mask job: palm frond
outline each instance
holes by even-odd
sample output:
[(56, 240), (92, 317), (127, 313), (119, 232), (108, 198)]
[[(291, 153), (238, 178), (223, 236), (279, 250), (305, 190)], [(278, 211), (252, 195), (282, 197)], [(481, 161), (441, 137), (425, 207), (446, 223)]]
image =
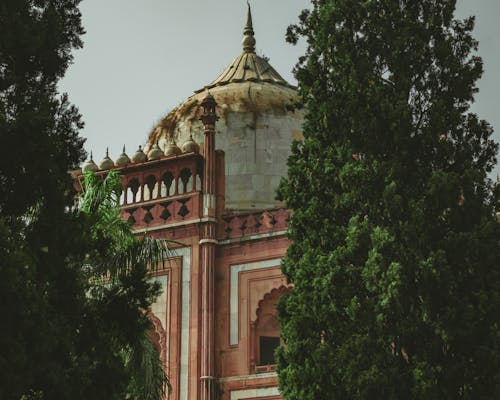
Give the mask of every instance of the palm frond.
[(137, 238), (124, 249), (116, 249), (112, 256), (105, 261), (106, 265), (102, 266), (111, 277), (115, 277), (121, 273), (127, 273), (133, 268), (141, 266), (149, 268), (152, 273), (165, 268), (165, 262), (171, 255), (169, 246), (172, 242), (160, 239), (156, 239), (146, 236), (141, 238)]
[[(148, 269), (152, 272), (162, 269), (166, 260), (171, 257), (169, 245), (173, 244), (182, 245), (181, 243), (159, 239), (155, 239), (145, 235), (138, 237), (133, 232), (129, 223), (122, 219), (119, 201), (122, 188), (120, 175), (115, 171), (110, 171), (104, 179), (92, 173), (87, 173), (84, 178), (80, 200), (80, 211), (92, 219), (92, 228), (91, 233), (96, 243), (102, 243), (102, 248), (98, 249), (98, 254), (89, 264), (89, 269), (93, 272), (92, 277), (95, 282), (107, 282), (107, 284), (115, 284), (134, 273)], [(130, 348), (123, 350), (122, 354), (125, 364), (129, 370), (132, 377), (129, 390), (130, 398), (156, 400), (162, 398), (166, 389), (170, 390), (170, 385), (164, 371), (156, 348), (145, 329), (142, 335)]]
[(171, 385), (167, 378), (163, 367), (160, 361), (160, 356), (158, 350), (153, 343), (147, 332), (144, 332), (135, 345), (128, 350), (126, 364), (132, 378), (129, 387), (129, 391), (134, 399), (149, 399), (153, 400), (163, 398), (167, 391), (171, 392)]

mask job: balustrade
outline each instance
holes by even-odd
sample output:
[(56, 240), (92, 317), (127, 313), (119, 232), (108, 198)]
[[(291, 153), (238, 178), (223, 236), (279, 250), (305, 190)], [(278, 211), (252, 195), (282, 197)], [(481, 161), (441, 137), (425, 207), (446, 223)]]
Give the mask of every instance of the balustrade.
[(290, 212), (283, 208), (279, 208), (263, 211), (242, 213), (236, 214), (227, 214), (223, 216), (219, 229), (218, 236), (225, 239), (235, 238), (270, 232), (282, 231), (287, 229), (290, 216)]
[(167, 224), (199, 217), (200, 201), (202, 186), (202, 161), (200, 156), (196, 155), (183, 156), (171, 160), (166, 159), (147, 165), (142, 165), (142, 168), (127, 168), (122, 171), (123, 192), (120, 198), (120, 203), (123, 217), (130, 222), (136, 228)]

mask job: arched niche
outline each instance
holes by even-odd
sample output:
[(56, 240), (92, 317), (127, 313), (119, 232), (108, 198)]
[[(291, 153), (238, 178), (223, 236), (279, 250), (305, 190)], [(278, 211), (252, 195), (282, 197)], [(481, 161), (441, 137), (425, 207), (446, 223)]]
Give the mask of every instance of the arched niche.
[(255, 320), (250, 322), (250, 369), (254, 372), (268, 372), (274, 370), (276, 364), (274, 354), (275, 350), (280, 344), (280, 326), (277, 315), (277, 304), (282, 295), (290, 288), (284, 286), (273, 289), (269, 292), (259, 301)]
[(148, 175), (145, 180), (145, 182), (143, 188), (144, 192), (143, 196), (143, 200), (146, 201), (152, 200), (156, 198), (157, 196), (157, 191), (158, 185), (156, 177), (153, 175)]
[(172, 172), (168, 171), (163, 174), (161, 178), (160, 195), (162, 197), (166, 197), (171, 196), (175, 194), (175, 183), (176, 181)]
[(126, 203), (126, 204), (130, 204), (141, 201), (140, 200), (140, 184), (138, 179), (137, 178), (133, 178), (128, 182), (126, 190), (126, 194), (124, 199)]
[(178, 193), (180, 194), (187, 193), (191, 191), (192, 191), (193, 186), (192, 179), (192, 173), (190, 169), (189, 168), (185, 168), (181, 170), (179, 177), (179, 182)]
[(160, 319), (151, 313), (148, 315), (151, 322), (151, 327), (149, 331), (149, 336), (152, 342), (155, 346), (158, 351), (159, 352), (163, 367), (166, 368), (166, 332), (162, 325)]

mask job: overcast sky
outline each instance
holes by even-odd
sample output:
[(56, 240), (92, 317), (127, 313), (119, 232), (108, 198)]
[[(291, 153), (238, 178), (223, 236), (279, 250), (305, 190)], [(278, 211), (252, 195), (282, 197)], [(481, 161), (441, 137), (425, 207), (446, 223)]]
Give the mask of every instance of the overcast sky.
[[(245, 0), (84, 0), (81, 4), (84, 26), (87, 32), (83, 38), (85, 47), (75, 53), (75, 60), (60, 85), (61, 91), (68, 92), (71, 100), (80, 110), (86, 124), (82, 134), (87, 140), (85, 147), (87, 151), (93, 150), (95, 162), (101, 161), (107, 145), (114, 160), (125, 143), (129, 155), (133, 154), (139, 144), (144, 144), (151, 127), (171, 109), (182, 102), (196, 90), (211, 82), (233, 58), (241, 52), (241, 41), (246, 12)], [(477, 15), (475, 36), (480, 42), (479, 54), (484, 58), (485, 70), (473, 110), (493, 125), (497, 142), (500, 137), (500, 0), (458, 0), (457, 16)], [(258, 54), (267, 56), (275, 69), (292, 84), (296, 83), (291, 72), (298, 58), (304, 51), (304, 45), (292, 46), (285, 42), (284, 35), (288, 24), (296, 22), (300, 11), (310, 4), (305, 0), (251, 0), (252, 11)]]

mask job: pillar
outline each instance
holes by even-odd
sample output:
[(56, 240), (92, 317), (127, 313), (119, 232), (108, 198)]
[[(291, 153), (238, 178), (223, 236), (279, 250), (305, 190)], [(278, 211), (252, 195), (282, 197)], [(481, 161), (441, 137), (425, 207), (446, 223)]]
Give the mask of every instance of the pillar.
[(203, 207), (202, 214), (203, 220), (200, 244), (201, 264), (201, 355), (200, 400), (213, 400), (215, 396), (214, 348), (215, 344), (214, 335), (214, 323), (215, 261), (216, 231), (216, 165), (215, 142), (215, 123), (218, 118), (216, 114), (216, 101), (209, 92), (202, 102), (203, 113), (200, 119), (204, 127), (204, 147), (203, 154), (204, 160), (203, 183)]

